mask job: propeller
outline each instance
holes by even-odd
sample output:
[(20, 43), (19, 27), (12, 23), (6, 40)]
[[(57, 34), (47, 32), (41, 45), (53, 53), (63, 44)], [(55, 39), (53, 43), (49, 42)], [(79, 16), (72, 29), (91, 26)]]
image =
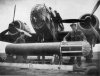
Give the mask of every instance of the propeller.
[(86, 20), (74, 19), (65, 19), (60, 22), (65, 23), (75, 23), (80, 22), (84, 22)]
[(16, 10), (16, 6), (15, 4), (14, 9), (13, 20), (14, 23), (15, 14)]
[(15, 27), (16, 28), (18, 32), (22, 32), (27, 36), (32, 37), (32, 35), (25, 31), (17, 28)]
[(91, 22), (90, 21), (90, 25), (97, 39), (100, 41), (100, 35), (96, 29), (92, 26)]
[(91, 15), (93, 15), (99, 6), (100, 4), (100, 0), (98, 0), (98, 1), (94, 7), (94, 9), (92, 11)]
[[(65, 23), (73, 23), (82, 22), (86, 22), (86, 19), (83, 20), (79, 19), (63, 19), (65, 20), (61, 20), (60, 22)], [(90, 16), (90, 18), (92, 14), (93, 15), (99, 6), (100, 4), (100, 0), (96, 3), (96, 4)]]
[[(91, 22), (90, 20), (90, 25), (97, 39), (100, 41), (100, 35), (96, 29), (92, 26)], [(98, 0), (98, 1), (94, 7), (90, 16), (90, 17), (95, 13), (98, 8), (100, 4), (100, 0)]]

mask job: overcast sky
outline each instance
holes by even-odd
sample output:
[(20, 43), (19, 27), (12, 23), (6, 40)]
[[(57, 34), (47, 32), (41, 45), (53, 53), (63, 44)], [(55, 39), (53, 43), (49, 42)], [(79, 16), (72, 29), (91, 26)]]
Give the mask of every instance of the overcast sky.
[[(16, 11), (15, 20), (20, 20), (27, 23), (31, 29), (32, 31), (33, 32), (34, 32), (31, 25), (30, 18), (30, 14), (32, 7), (36, 5), (37, 4), (45, 3), (47, 5), (45, 6), (51, 7), (55, 10), (57, 10), (60, 14), (63, 19), (80, 18), (83, 14), (90, 13), (91, 13), (94, 6), (98, 0), (0, 0), (0, 32), (6, 29), (7, 29), (8, 26), (11, 21), (12, 23), (13, 18), (14, 6), (16, 3)], [(100, 6), (97, 11), (96, 10), (95, 14), (99, 19), (100, 21)], [(66, 31), (70, 30), (70, 26), (68, 24), (64, 24), (65, 28), (65, 30), (68, 30)]]

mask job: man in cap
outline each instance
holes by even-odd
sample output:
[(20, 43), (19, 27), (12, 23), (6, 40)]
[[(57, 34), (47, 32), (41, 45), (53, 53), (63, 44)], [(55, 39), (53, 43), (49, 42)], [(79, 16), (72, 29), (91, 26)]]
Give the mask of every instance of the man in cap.
[[(72, 31), (67, 34), (64, 38), (64, 40), (73, 41), (81, 41), (86, 40), (86, 38), (82, 31), (81, 31), (77, 29), (77, 25), (73, 23), (73, 24), (70, 25), (70, 26), (72, 29)], [(71, 57), (69, 61), (69, 64), (74, 64), (75, 62), (75, 57)], [(81, 65), (81, 57), (77, 57), (76, 60), (77, 64), (80, 65)]]

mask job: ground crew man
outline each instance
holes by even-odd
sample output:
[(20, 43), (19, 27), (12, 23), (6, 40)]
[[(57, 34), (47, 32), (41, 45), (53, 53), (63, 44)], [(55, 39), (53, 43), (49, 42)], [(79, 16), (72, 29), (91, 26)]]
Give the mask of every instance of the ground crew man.
[[(77, 25), (76, 24), (72, 24), (70, 25), (72, 29), (72, 31), (67, 34), (64, 38), (64, 40), (73, 41), (81, 41), (86, 40), (86, 38), (82, 31), (81, 31), (77, 29)], [(75, 57), (71, 57), (69, 61), (69, 64), (74, 64), (75, 62)], [(77, 64), (80, 65), (81, 65), (81, 57), (77, 57), (76, 60)]]
[[(25, 36), (24, 32), (20, 32), (20, 36), (16, 39), (15, 43), (19, 43), (17, 44), (21, 43), (25, 43)], [(23, 56), (16, 56), (16, 60), (17, 58), (19, 62), (24, 60), (24, 62), (26, 62), (27, 56), (25, 55)]]

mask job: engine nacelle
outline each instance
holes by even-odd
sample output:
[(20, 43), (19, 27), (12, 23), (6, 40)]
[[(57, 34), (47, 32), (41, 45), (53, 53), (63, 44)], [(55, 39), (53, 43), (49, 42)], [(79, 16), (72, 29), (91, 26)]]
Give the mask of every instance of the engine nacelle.
[(100, 28), (99, 27), (99, 19), (94, 15), (88, 14), (86, 14), (82, 16), (79, 18), (85, 20), (85, 22), (83, 22), (79, 23), (78, 28), (82, 30), (85, 34), (93, 34), (93, 28), (92, 30), (91, 25), (96, 29)]
[(27, 23), (24, 23), (19, 20), (15, 20), (14, 22), (10, 23), (8, 28), (10, 28), (8, 35), (9, 34), (16, 34), (18, 31), (14, 28), (12, 27), (15, 27), (19, 29), (23, 30), (29, 33), (31, 32), (29, 28), (26, 24)]

